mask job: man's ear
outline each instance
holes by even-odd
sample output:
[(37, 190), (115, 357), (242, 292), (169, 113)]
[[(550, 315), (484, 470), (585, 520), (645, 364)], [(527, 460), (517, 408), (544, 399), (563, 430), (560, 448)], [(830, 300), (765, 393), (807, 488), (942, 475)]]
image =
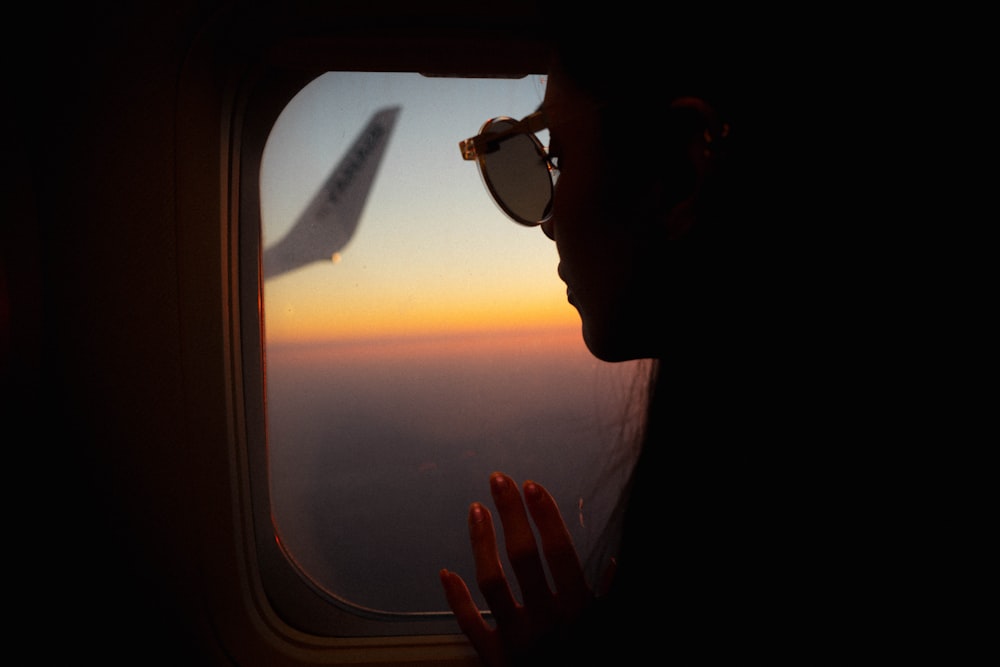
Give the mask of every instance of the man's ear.
[(667, 168), (663, 170), (658, 188), (661, 208), (667, 240), (680, 239), (698, 224), (701, 198), (718, 157), (720, 141), (726, 136), (728, 129), (720, 120), (714, 109), (700, 97), (682, 97), (674, 100), (668, 108), (664, 129), (669, 135), (666, 159)]

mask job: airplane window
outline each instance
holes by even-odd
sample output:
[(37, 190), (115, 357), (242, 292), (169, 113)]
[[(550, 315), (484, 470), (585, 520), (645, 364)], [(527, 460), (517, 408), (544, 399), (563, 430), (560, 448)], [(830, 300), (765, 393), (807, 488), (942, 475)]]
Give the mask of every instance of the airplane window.
[(540, 106), (545, 78), (483, 79), (425, 77), (415, 73), (337, 73), (322, 75), (299, 92), (280, 115), (268, 139), (261, 162), (260, 187), (268, 483), (271, 520), (283, 553), (316, 592), (360, 609), (394, 613), (447, 611), (437, 574), (443, 566), (475, 579), (466, 526), (467, 507), (474, 500), (489, 502), (488, 474), (496, 470), (545, 484), (560, 501), (580, 550), (592, 548), (613, 494), (596, 495), (595, 487), (618, 445), (624, 409), (637, 370), (634, 364), (606, 364), (593, 359), (582, 343), (577, 316), (556, 273), (557, 249), (539, 229), (519, 226), (503, 216), (487, 194), (474, 163), (461, 160), (458, 142), (477, 133), (484, 121), (501, 114), (521, 118)]

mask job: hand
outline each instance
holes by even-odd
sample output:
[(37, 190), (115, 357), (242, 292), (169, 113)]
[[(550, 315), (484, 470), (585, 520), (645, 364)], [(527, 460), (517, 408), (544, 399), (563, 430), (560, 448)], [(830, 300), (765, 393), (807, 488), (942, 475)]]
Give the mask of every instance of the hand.
[[(520, 604), (515, 598), (501, 564), (492, 515), (481, 503), (472, 503), (469, 514), (469, 528), (476, 569), (477, 584), (493, 614), (496, 627), (491, 627), (479, 612), (463, 579), (453, 572), (442, 570), (440, 576), (449, 605), (456, 616), (460, 628), (469, 639), (483, 661), (490, 667), (507, 667), (538, 652), (553, 650), (594, 599), (569, 532), (551, 495), (539, 484), (529, 481), (524, 483), (524, 503), (514, 480), (500, 473), (494, 473), (490, 479), (492, 495), (503, 526), (509, 560), (520, 587), (522, 598)], [(550, 589), (528, 517), (529, 512), (536, 526), (555, 589)]]

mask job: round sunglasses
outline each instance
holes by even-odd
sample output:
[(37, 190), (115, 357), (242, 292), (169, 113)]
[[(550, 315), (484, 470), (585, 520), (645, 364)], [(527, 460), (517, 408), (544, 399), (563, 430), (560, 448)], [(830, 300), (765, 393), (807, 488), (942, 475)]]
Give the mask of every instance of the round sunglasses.
[(486, 122), (478, 135), (459, 143), (464, 160), (477, 160), (482, 178), (494, 201), (505, 214), (520, 225), (533, 226), (543, 223), (551, 216), (554, 187), (558, 169), (534, 133), (547, 128), (547, 122), (540, 109), (519, 121), (506, 117), (497, 117)]

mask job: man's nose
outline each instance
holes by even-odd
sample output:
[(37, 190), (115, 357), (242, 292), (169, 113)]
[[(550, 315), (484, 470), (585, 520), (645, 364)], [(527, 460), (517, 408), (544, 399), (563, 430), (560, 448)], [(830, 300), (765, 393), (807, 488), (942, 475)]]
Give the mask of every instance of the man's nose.
[(543, 232), (549, 239), (554, 240), (554, 219), (555, 218), (551, 217), (540, 225)]

